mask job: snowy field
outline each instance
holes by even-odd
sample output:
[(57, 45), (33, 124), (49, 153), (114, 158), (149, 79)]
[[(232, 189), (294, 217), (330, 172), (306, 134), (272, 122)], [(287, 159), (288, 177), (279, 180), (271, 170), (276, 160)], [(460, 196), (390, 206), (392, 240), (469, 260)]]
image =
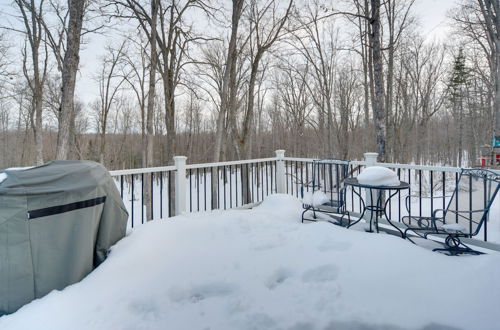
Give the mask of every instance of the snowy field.
[(154, 221), (138, 227), (112, 248), (110, 256), (101, 266), (79, 283), (30, 303), (14, 314), (0, 318), (0, 330), (23, 329), (180, 329), (304, 329), (380, 329), (447, 329), (500, 329), (500, 253), (478, 256), (450, 257), (435, 253), (393, 236), (348, 230), (324, 222), (307, 224), (300, 224), (301, 203), (293, 197), (273, 194), (254, 210), (217, 211), (210, 213), (195, 213), (166, 220)]

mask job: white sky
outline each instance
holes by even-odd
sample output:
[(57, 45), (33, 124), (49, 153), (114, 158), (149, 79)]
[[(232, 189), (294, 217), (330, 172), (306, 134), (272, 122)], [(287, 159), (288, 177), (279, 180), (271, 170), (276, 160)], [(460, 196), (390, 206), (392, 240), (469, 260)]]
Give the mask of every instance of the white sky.
[(452, 8), (457, 5), (457, 0), (416, 0), (415, 5), (415, 11), (419, 14), (423, 29), (428, 39), (437, 38), (442, 38), (448, 33), (446, 13)]

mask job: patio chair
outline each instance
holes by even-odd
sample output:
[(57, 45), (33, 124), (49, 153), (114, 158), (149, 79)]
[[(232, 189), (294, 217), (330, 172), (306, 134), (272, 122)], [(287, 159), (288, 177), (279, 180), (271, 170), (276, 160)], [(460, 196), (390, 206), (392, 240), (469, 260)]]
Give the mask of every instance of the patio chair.
[[(327, 215), (326, 220), (331, 223), (337, 225), (346, 226), (350, 224), (350, 215), (346, 208), (346, 190), (343, 184), (343, 180), (348, 176), (349, 162), (341, 160), (331, 159), (313, 160), (312, 176), (311, 180), (302, 185), (301, 190), (303, 201), (302, 224), (305, 221), (317, 221), (321, 214)], [(323, 200), (315, 201), (315, 194), (322, 194)], [(344, 217), (347, 216), (348, 220), (347, 224), (344, 224)], [(303, 198), (310, 194), (310, 201)], [(340, 214), (340, 219), (337, 218)]]
[[(427, 239), (431, 235), (436, 235), (438, 238), (444, 236), (444, 243), (443, 248), (437, 248), (432, 250), (446, 253), (450, 255), (465, 254), (481, 254), (481, 252), (474, 250), (464, 243), (460, 238), (471, 238), (483, 232), (481, 229), (486, 227), (485, 223), (488, 219), (489, 212), (500, 187), (500, 175), (490, 170), (478, 169), (463, 169), (460, 175), (453, 193), (447, 205), (446, 209), (440, 209), (432, 210), (431, 216), (424, 217), (420, 216), (405, 216), (401, 219), (407, 227), (404, 232), (404, 237), (415, 243), (408, 234), (411, 232), (417, 236)], [(412, 196), (408, 196), (406, 206), (409, 212), (409, 204)]]

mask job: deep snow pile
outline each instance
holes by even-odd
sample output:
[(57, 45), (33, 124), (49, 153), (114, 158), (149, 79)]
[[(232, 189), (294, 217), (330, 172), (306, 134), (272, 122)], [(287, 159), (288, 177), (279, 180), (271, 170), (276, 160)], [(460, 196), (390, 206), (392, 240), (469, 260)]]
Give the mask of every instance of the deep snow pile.
[(289, 196), (275, 195), (267, 198), (262, 205), (252, 210), (201, 213), (153, 222), (139, 227), (114, 247), (109, 258), (83, 281), (60, 292), (55, 292), (26, 306), (14, 314), (0, 319), (0, 329), (241, 329), (498, 329), (500, 305), (500, 254), (471, 257), (449, 257), (423, 249), (397, 237), (346, 230), (327, 223), (300, 224), (301, 202)]

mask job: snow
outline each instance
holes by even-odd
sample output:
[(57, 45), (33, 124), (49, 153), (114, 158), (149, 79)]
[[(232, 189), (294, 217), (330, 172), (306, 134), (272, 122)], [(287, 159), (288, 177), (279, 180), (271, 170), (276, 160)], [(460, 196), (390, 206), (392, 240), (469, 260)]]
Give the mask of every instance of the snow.
[(36, 166), (28, 166), (26, 167), (14, 167), (8, 168), (5, 170), (12, 171), (19, 171), (31, 169), (35, 167)]
[(462, 225), (457, 223), (453, 223), (449, 224), (445, 224), (441, 226), (442, 228), (443, 229), (448, 232), (466, 232), (466, 228)]
[(500, 253), (477, 256), (451, 257), (427, 250), (394, 236), (356, 231), (321, 222), (300, 224), (301, 201), (288, 195), (271, 195), (261, 205), (251, 210), (218, 211), (185, 215), (165, 220), (153, 221), (138, 227), (113, 247), (108, 259), (82, 281), (61, 291), (56, 291), (27, 305), (14, 314), (0, 318), (0, 330), (29, 329), (258, 329), (498, 329), (500, 304)]
[(325, 203), (330, 201), (330, 199), (326, 194), (325, 192), (318, 190), (313, 193), (312, 192), (308, 192), (304, 193), (304, 196), (302, 200), (304, 204), (309, 205), (311, 205), (315, 207), (319, 206)]
[(395, 186), (399, 186), (400, 182), (396, 173), (393, 171), (387, 168), (379, 166), (371, 166), (373, 167), (368, 167), (363, 170), (357, 177), (359, 183), (369, 185)]
[(5, 173), (0, 173), (0, 185), (6, 178), (7, 180), (7, 174)]
[[(4, 170), (6, 171), (12, 171), (25, 170), (33, 168), (33, 166), (29, 166), (31, 167), (18, 167), (8, 168)], [(0, 184), (8, 178), (7, 173), (3, 172), (1, 173), (0, 174)]]

